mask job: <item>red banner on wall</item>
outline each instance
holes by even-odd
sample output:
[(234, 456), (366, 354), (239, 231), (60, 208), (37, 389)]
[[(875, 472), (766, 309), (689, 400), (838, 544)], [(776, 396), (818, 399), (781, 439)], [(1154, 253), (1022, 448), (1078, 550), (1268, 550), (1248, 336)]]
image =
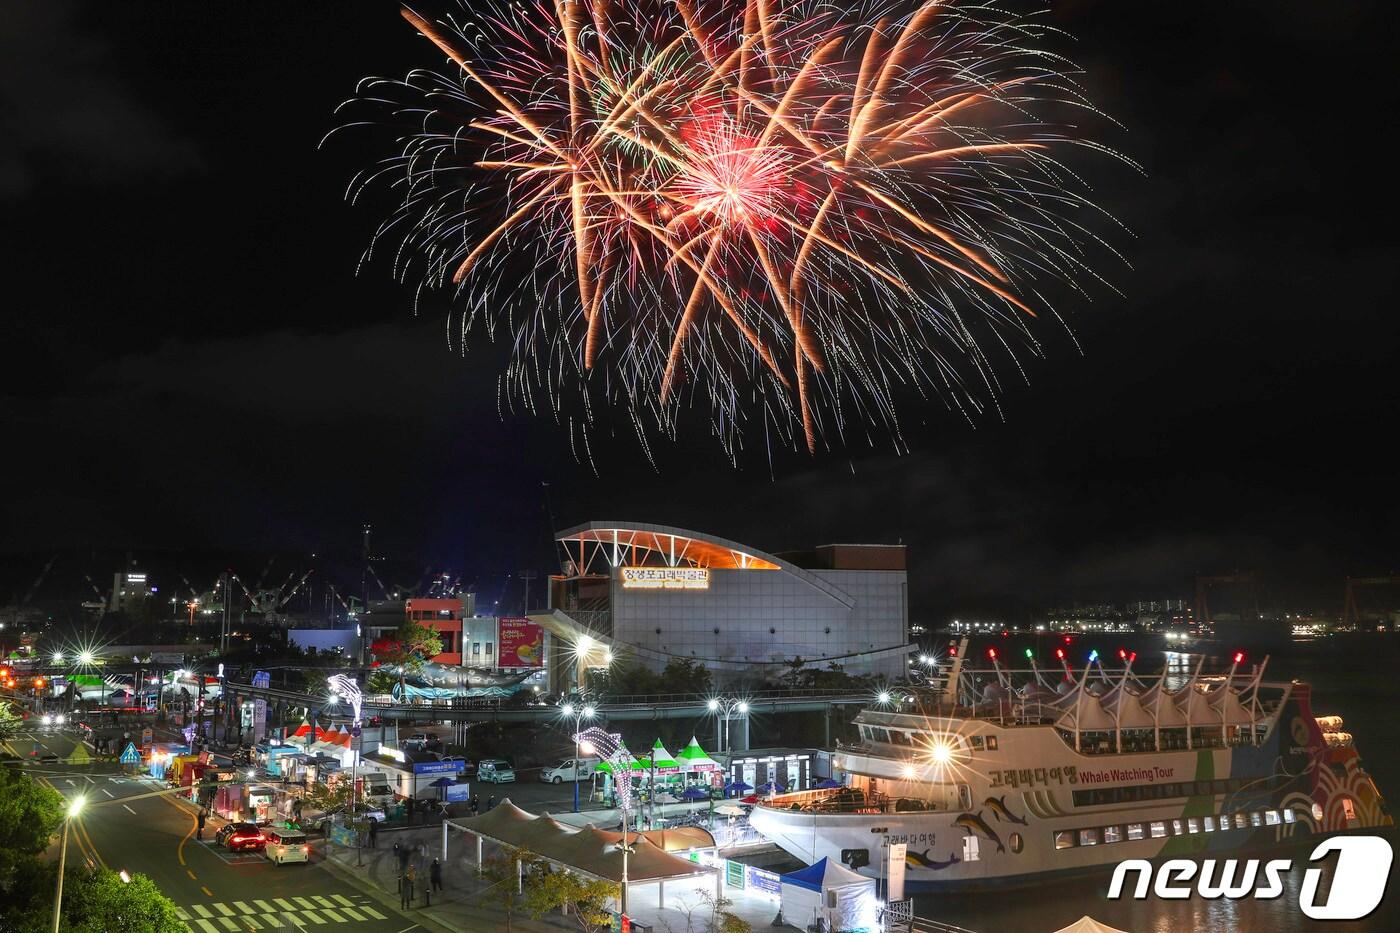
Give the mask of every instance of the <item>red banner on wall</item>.
[(499, 618), (498, 623), (498, 641), (499, 645), (498, 664), (502, 667), (543, 667), (543, 629), (539, 625), (524, 618)]

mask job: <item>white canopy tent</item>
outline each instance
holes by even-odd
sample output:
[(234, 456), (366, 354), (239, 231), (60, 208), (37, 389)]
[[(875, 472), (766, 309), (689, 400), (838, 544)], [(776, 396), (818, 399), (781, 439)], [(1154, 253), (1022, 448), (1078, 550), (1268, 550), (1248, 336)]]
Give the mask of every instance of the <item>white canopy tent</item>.
[(1077, 921), (1054, 932), (1057, 933), (1125, 933), (1127, 932), (1108, 926), (1086, 915)]
[[(824, 857), (806, 868), (780, 876), (781, 909), (786, 920), (803, 928), (825, 917), (828, 929), (835, 933), (878, 929), (878, 911), (875, 879), (860, 875)], [(834, 900), (835, 907), (826, 906)]]

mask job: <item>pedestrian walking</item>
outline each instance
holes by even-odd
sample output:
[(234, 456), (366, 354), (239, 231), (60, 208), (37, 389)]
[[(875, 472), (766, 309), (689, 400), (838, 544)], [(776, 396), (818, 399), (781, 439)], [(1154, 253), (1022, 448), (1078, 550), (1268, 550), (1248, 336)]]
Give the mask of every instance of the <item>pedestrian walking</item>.
[(401, 909), (407, 909), (410, 905), (411, 895), (409, 892), (408, 882), (406, 874), (402, 872), (398, 875), (400, 898), (400, 905)]
[(406, 846), (402, 846), (396, 842), (395, 847), (398, 858), (400, 870), (401, 872), (406, 870), (408, 866), (411, 854), (411, 850)]
[(494, 794), (489, 796), (486, 807), (487, 812), (491, 811), (495, 807), (496, 801)]
[(405, 875), (404, 887), (405, 895), (404, 907), (411, 907), (414, 897), (416, 878), (416, 869), (414, 865), (410, 863), (407, 868)]
[(475, 794), (472, 794), (469, 803), (470, 810), (473, 816), (479, 815), (480, 811), (480, 802), (479, 795)]
[(430, 867), (430, 879), (432, 891), (440, 891), (443, 889), (442, 876), (442, 866), (439, 858), (434, 857)]
[(378, 820), (369, 819), (368, 840), (369, 848), (377, 848)]
[(411, 794), (407, 799), (407, 823), (411, 826), (413, 822), (413, 817), (415, 809), (415, 799)]
[(197, 816), (197, 831), (196, 836), (197, 840), (202, 841), (202, 834), (206, 824), (206, 814), (202, 809)]

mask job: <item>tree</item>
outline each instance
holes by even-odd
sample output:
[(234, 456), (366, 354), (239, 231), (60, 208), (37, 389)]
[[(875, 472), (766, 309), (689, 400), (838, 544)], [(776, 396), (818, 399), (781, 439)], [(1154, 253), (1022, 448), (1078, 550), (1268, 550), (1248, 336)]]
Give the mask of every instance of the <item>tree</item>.
[(538, 859), (529, 849), (509, 849), (503, 854), (486, 859), (482, 866), (482, 876), (490, 885), (478, 895), (481, 900), (504, 911), (506, 915), (506, 932), (510, 933), (514, 914), (524, 908), (525, 898), (518, 890), (517, 883), (522, 865), (525, 871), (533, 873), (541, 867)]
[(351, 796), (351, 784), (347, 781), (341, 781), (333, 788), (317, 780), (308, 790), (304, 798), (304, 804), (307, 808), (323, 812), (331, 812), (344, 807), (349, 803)]
[(0, 742), (9, 741), (23, 726), (23, 719), (16, 714), (8, 702), (0, 701)]
[(420, 673), (426, 660), (441, 653), (443, 648), (439, 633), (430, 627), (410, 619), (406, 619), (392, 637), (375, 643), (371, 650), (378, 660), (386, 664), (399, 668), (399, 682), (402, 689), (407, 673)]
[(45, 850), (63, 818), (63, 797), (57, 792), (8, 767), (0, 769), (0, 891), (7, 891), (21, 865)]
[(620, 887), (617, 883), (578, 875), (570, 871), (537, 871), (525, 889), (525, 909), (537, 920), (554, 909), (561, 909), (576, 921), (583, 933), (597, 933), (611, 924), (612, 914), (607, 901), (620, 899)]
[[(62, 912), (62, 928), (70, 933), (183, 933), (189, 929), (179, 918), (175, 905), (145, 875), (131, 875), (129, 883), (110, 870), (90, 870), (70, 866), (65, 878)], [(57, 866), (31, 857), (14, 886), (8, 891), (1, 928), (19, 933), (46, 933), (50, 928)]]

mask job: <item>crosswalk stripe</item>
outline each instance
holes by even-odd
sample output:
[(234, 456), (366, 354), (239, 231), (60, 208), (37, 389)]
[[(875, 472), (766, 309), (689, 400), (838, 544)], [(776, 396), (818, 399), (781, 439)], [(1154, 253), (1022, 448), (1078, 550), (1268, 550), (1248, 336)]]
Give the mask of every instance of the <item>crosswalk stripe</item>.
[(335, 923), (346, 923), (345, 919), (339, 915), (336, 911), (329, 907), (325, 907), (320, 910)]
[(228, 930), (233, 931), (239, 931), (241, 928), (234, 920), (227, 916), (218, 918), (220, 923)]
[(283, 898), (274, 898), (275, 903), (281, 908), (286, 911), (292, 911), (296, 909), (296, 906), (289, 901)]
[(316, 910), (312, 909), (301, 911), (304, 915), (318, 925), (324, 925), (328, 922), (319, 916)]
[(295, 913), (289, 911), (284, 913), (284, 918), (293, 926), (300, 928), (304, 927), (305, 925)]
[(216, 902), (212, 906), (219, 911), (220, 914), (225, 917), (232, 916), (236, 913), (233, 909), (222, 903)]
[(218, 928), (213, 925), (209, 920), (196, 918), (194, 922), (198, 924), (199, 928), (207, 933), (219, 933)]
[(186, 921), (190, 919), (188, 912), (183, 908), (177, 906), (176, 911), (177, 917), (182, 921)]
[(366, 918), (351, 907), (341, 907), (339, 910), (350, 917), (355, 921), (364, 921)]
[(197, 905), (193, 905), (193, 909), (200, 917), (207, 918), (214, 916), (213, 912), (203, 905), (198, 903)]
[(322, 908), (327, 908), (335, 906), (326, 896), (314, 895), (311, 897), (318, 902)]
[(280, 917), (274, 913), (269, 913), (264, 915), (263, 916), (263, 922), (272, 928), (277, 929), (281, 929), (283, 925)]
[(244, 914), (249, 914), (255, 912), (246, 902), (240, 901), (233, 902), (233, 906), (237, 907), (240, 912)]
[(383, 920), (388, 920), (387, 916), (379, 912), (375, 909), (367, 905), (363, 905), (359, 909), (374, 919)]
[(317, 905), (313, 903), (305, 897), (299, 896), (293, 896), (293, 898), (302, 909), (311, 910), (315, 909)]
[(262, 912), (267, 913), (273, 913), (275, 909), (266, 900), (258, 899), (254, 899), (253, 903), (259, 907)]
[(261, 925), (255, 917), (250, 915), (246, 915), (241, 918), (244, 923), (248, 924), (252, 930), (258, 930), (262, 929)]
[(335, 901), (344, 906), (349, 907), (355, 904), (345, 896), (341, 894), (335, 894), (331, 896)]

